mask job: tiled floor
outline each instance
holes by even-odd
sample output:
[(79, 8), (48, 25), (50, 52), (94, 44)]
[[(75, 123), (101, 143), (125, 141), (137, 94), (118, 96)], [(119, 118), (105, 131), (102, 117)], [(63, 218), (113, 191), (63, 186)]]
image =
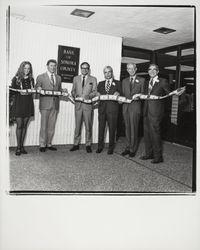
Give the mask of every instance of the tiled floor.
[(96, 192), (123, 193), (192, 193), (192, 170), (193, 164), (192, 160), (193, 154), (192, 149), (169, 143), (164, 143), (164, 162), (159, 164), (152, 164), (149, 160), (143, 161), (138, 158), (143, 154), (144, 145), (142, 140), (135, 158), (123, 157), (119, 154), (124, 150), (124, 138), (120, 138), (116, 146), (114, 155), (107, 155), (106, 149), (100, 154), (95, 154), (96, 145), (93, 146), (93, 152), (90, 154), (86, 153), (85, 146), (81, 146), (79, 151), (73, 152), (69, 151), (70, 145), (65, 146), (57, 145), (58, 151), (54, 152), (48, 151), (44, 153), (39, 152), (38, 147), (27, 147), (28, 154), (21, 156), (15, 156), (15, 149), (10, 149), (10, 191), (13, 192), (33, 191), (38, 192), (77, 192), (75, 193), (87, 192), (98, 193)]

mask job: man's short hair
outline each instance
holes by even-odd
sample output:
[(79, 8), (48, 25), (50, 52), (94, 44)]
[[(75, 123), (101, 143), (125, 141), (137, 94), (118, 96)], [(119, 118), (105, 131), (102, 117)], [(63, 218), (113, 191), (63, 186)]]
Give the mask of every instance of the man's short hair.
[(159, 68), (157, 64), (152, 63), (152, 64), (149, 65), (148, 69), (149, 71), (150, 66), (155, 66), (157, 71), (159, 71)]
[(111, 66), (106, 66), (103, 68), (103, 72), (105, 72), (106, 69), (110, 69), (112, 72), (113, 74), (113, 70)]
[(127, 63), (127, 67), (130, 65), (134, 66), (134, 68), (137, 68), (135, 63)]
[(54, 59), (50, 59), (48, 60), (46, 65), (48, 66), (50, 63), (54, 63), (57, 64), (57, 61)]
[(90, 69), (90, 66), (88, 62), (82, 62), (80, 66), (82, 69), (82, 65), (87, 64), (88, 65), (88, 69)]

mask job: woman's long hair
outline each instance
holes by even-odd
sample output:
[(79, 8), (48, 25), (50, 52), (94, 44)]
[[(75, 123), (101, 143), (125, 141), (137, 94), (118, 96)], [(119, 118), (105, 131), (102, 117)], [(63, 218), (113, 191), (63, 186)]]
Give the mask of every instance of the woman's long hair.
[(17, 77), (20, 82), (24, 77), (24, 68), (26, 64), (27, 66), (27, 63), (30, 67), (30, 71), (28, 75), (28, 76), (30, 79), (30, 81), (33, 77), (32, 74), (33, 76), (33, 72), (31, 63), (28, 61), (23, 61), (20, 65), (17, 72), (15, 76)]

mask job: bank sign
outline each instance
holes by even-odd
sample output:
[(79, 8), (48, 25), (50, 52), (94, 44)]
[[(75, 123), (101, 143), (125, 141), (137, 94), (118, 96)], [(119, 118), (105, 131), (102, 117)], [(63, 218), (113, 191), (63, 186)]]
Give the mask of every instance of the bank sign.
[(78, 75), (79, 59), (80, 52), (80, 48), (78, 48), (66, 46), (59, 45), (58, 48), (58, 63), (57, 72), (61, 77), (62, 82), (72, 83), (73, 81), (73, 77), (77, 75)]

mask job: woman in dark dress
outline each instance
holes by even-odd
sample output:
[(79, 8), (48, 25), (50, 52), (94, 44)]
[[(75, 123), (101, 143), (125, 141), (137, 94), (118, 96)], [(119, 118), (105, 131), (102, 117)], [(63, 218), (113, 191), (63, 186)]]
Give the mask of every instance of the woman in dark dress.
[[(32, 94), (26, 93), (15, 92), (13, 91), (15, 95), (14, 103), (12, 108), (11, 115), (11, 116), (15, 118), (17, 124), (16, 131), (17, 144), (16, 155), (27, 154), (27, 153), (23, 146), (27, 128), (28, 123), (31, 116), (34, 116), (34, 107)], [(30, 62), (26, 61), (25, 61), (20, 64), (20, 65), (18, 70), (15, 76), (12, 80), (12, 88), (17, 89), (33, 89), (34, 87), (34, 80), (32, 74), (32, 66)]]

